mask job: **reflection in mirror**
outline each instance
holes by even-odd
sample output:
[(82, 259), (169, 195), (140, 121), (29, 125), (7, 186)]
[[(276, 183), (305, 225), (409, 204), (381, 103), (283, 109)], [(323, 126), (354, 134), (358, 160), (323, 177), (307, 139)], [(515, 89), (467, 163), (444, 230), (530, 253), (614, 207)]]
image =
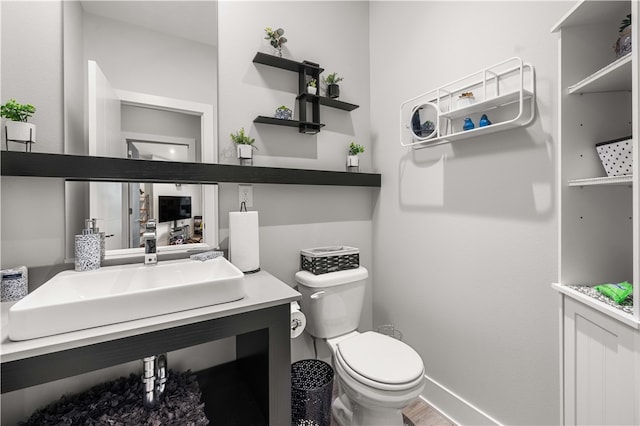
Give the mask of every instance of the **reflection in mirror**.
[(437, 106), (431, 103), (426, 103), (417, 106), (413, 111), (411, 118), (411, 130), (415, 138), (421, 140), (425, 140), (435, 136), (437, 133), (438, 117), (437, 110)]
[(117, 200), (111, 200), (109, 210), (105, 210), (107, 216), (98, 221), (99, 228), (107, 234), (106, 245), (107, 250), (112, 250), (145, 247), (141, 239), (146, 223), (151, 219), (156, 219), (157, 246), (161, 246), (203, 243), (203, 186), (191, 184), (139, 183), (129, 183), (91, 182), (92, 191), (103, 193), (108, 193), (113, 186), (119, 186), (127, 193), (128, 204), (121, 203), (120, 211), (113, 207), (117, 204)]
[[(217, 153), (214, 106), (217, 102), (217, 2), (187, 1), (64, 1), (64, 43), (65, 152), (69, 154), (83, 154), (151, 160), (216, 163)], [(86, 218), (98, 218), (101, 231), (113, 236), (107, 239), (108, 258), (111, 250), (124, 249), (138, 251), (141, 225), (150, 218), (158, 219), (158, 196), (191, 196), (191, 217), (159, 224), (158, 231), (159, 244), (204, 242), (217, 247), (217, 185), (189, 185), (149, 183), (67, 182), (66, 197), (67, 259), (73, 258), (73, 235), (80, 233)]]

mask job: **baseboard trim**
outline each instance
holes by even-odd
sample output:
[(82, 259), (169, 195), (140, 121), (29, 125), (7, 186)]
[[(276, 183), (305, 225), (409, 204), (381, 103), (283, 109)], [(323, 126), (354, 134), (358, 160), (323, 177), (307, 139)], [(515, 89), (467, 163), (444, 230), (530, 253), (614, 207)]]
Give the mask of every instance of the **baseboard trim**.
[(425, 374), (426, 382), (425, 388), (421, 396), (424, 401), (456, 425), (493, 425), (502, 426), (501, 423), (471, 403), (467, 401), (429, 376)]

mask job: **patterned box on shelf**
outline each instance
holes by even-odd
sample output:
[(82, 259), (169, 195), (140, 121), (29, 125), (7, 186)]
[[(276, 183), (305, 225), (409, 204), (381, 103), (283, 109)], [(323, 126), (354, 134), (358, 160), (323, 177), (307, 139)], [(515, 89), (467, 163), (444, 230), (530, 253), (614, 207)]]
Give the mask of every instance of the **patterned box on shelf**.
[(328, 246), (301, 250), (300, 259), (300, 269), (308, 271), (316, 275), (343, 270), (359, 268), (359, 248), (344, 246)]
[(276, 109), (275, 114), (275, 118), (287, 120), (291, 120), (292, 118), (292, 111), (289, 109)]
[(622, 138), (616, 139), (596, 144), (596, 149), (605, 170), (608, 176), (613, 176), (632, 175), (632, 141), (631, 136)]

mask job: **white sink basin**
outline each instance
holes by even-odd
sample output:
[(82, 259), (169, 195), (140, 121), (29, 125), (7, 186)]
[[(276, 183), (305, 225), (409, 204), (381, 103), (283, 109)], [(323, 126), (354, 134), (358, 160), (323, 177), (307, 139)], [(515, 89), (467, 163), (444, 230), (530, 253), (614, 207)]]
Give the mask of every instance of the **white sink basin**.
[(137, 264), (120, 266), (104, 267), (98, 270), (81, 272), (65, 271), (58, 274), (11, 307), (9, 311), (9, 339), (14, 340), (24, 340), (186, 310), (238, 300), (244, 297), (244, 275), (240, 270), (224, 258), (220, 257), (208, 261), (188, 260), (167, 261), (152, 265)]

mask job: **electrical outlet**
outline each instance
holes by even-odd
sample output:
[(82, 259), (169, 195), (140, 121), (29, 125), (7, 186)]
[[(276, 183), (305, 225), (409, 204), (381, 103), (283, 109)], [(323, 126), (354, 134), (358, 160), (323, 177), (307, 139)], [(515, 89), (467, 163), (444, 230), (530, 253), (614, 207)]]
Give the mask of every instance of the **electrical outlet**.
[(239, 193), (239, 206), (244, 201), (247, 208), (253, 207), (253, 189), (252, 185), (238, 185)]

